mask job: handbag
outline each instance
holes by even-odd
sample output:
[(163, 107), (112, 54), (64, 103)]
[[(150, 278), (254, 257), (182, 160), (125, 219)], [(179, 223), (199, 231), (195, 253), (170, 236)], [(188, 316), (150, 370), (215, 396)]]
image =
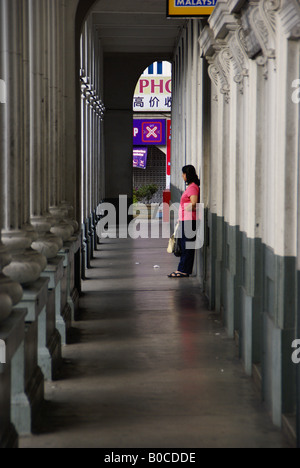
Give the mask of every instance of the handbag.
[(178, 236), (176, 239), (175, 237), (175, 243), (174, 250), (173, 254), (174, 252), (175, 257), (181, 257), (182, 253), (181, 244), (181, 240)]
[(173, 254), (175, 249), (175, 238), (174, 234), (173, 234), (169, 241), (169, 242), (168, 246), (167, 251), (169, 254)]
[(178, 235), (179, 227), (179, 222), (176, 226), (174, 234), (171, 237), (169, 241), (167, 252), (170, 254), (174, 254), (176, 257), (180, 257), (182, 252), (181, 249), (181, 244), (180, 239)]

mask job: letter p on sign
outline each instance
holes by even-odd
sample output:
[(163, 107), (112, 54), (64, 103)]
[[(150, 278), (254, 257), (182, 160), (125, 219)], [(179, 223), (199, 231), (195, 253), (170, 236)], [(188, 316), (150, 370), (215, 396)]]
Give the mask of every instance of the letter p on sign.
[(5, 364), (6, 362), (6, 346), (4, 341), (2, 340), (0, 340), (0, 364)]

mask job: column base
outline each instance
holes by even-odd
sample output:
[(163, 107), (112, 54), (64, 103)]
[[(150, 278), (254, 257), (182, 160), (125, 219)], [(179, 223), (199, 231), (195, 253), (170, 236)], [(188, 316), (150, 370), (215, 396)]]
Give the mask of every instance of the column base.
[(8, 252), (6, 247), (2, 244), (2, 243), (0, 239), (0, 271), (7, 265), (11, 262), (11, 256)]
[(44, 270), (47, 264), (47, 260), (45, 256), (31, 249), (29, 249), (20, 255), (13, 255), (11, 263), (3, 269), (3, 273), (11, 278), (18, 283), (24, 285), (32, 283), (38, 280), (42, 271)]
[(11, 298), (6, 294), (4, 294), (0, 292), (0, 302), (1, 306), (0, 313), (0, 322), (1, 322), (7, 319), (9, 316), (11, 312), (13, 305)]
[(75, 320), (76, 309), (78, 308), (79, 294), (76, 288), (76, 279), (75, 264), (77, 267), (76, 258), (80, 249), (81, 243), (81, 236), (79, 235), (71, 238), (69, 242), (65, 243), (64, 247), (59, 253), (64, 257), (64, 268), (65, 270), (64, 279), (62, 283), (62, 300), (63, 314), (69, 325)]
[(16, 395), (12, 399), (12, 421), (13, 421), (18, 433), (20, 436), (27, 435), (31, 434), (32, 430), (32, 418), (31, 405), (29, 399), (25, 393), (21, 393)]
[(17, 305), (21, 299), (23, 295), (23, 290), (20, 284), (11, 280), (11, 279), (0, 273), (0, 293), (3, 297), (4, 301), (3, 306), (3, 311), (1, 308), (0, 317), (0, 323), (1, 321), (1, 316), (3, 316), (2, 319), (5, 320), (6, 316), (10, 313), (9, 310), (10, 299), (13, 305)]
[(56, 257), (59, 251), (62, 247), (63, 246), (63, 242), (61, 238), (53, 234), (49, 233), (41, 235), (37, 240), (33, 242), (31, 247), (36, 251), (40, 252), (42, 254), (48, 259), (52, 259)]
[[(41, 407), (44, 401), (44, 376), (40, 368), (38, 366), (34, 372), (31, 376), (29, 383), (25, 389), (30, 405), (30, 419), (26, 421), (23, 421), (23, 424), (27, 426), (30, 432), (21, 434), (19, 435), (29, 435), (35, 431), (35, 428), (39, 427), (41, 411)], [(28, 413), (24, 412), (24, 416)]]
[(47, 308), (47, 347), (51, 356), (51, 380), (55, 380), (59, 373), (62, 364), (61, 347), (64, 337), (65, 331), (61, 334), (60, 326), (61, 318), (61, 307), (60, 298), (61, 282), (63, 275), (63, 259), (59, 256), (50, 261), (42, 276), (49, 278)]
[(70, 238), (74, 233), (74, 229), (72, 225), (63, 220), (61, 220), (56, 223), (51, 229), (51, 233), (59, 237), (65, 242), (69, 240)]
[(37, 329), (37, 356), (38, 364), (41, 369), (46, 380), (53, 380), (57, 374), (57, 370), (61, 367), (61, 339), (56, 327), (56, 305), (51, 293), (52, 292), (51, 275), (53, 269), (60, 265), (62, 270), (62, 260), (58, 257), (56, 261), (56, 265), (48, 265), (45, 271), (39, 281), (30, 286), (30, 289), (25, 289), (23, 301), (20, 303), (23, 305), (27, 304), (28, 312), (26, 320), (38, 324)]
[(78, 291), (75, 287), (74, 289), (71, 293), (71, 298), (74, 305), (74, 321), (80, 320), (79, 319), (79, 312), (78, 314), (79, 306), (79, 302), (80, 296)]
[(76, 229), (77, 223), (71, 219), (68, 218), (68, 208), (62, 206), (53, 206), (48, 209), (50, 213), (53, 218), (54, 224), (52, 224), (51, 231), (54, 234), (62, 238), (64, 242), (68, 241), (74, 233)]
[[(22, 388), (24, 393), (24, 378), (22, 378), (22, 386), (16, 385), (14, 378), (16, 374), (19, 376), (22, 369), (16, 368), (16, 358), (20, 346), (24, 345), (24, 337), (25, 329), (24, 322), (26, 314), (26, 310), (14, 310), (8, 319), (1, 324), (0, 339), (5, 342), (6, 352), (6, 363), (0, 366), (0, 412), (1, 416), (0, 425), (0, 448), (16, 448), (18, 444), (18, 438), (17, 429), (14, 425), (13, 410), (14, 399), (16, 393), (22, 393)], [(24, 369), (24, 361), (23, 366)]]
[(51, 380), (58, 380), (60, 376), (60, 372), (62, 367), (62, 350), (61, 352), (62, 345), (62, 341), (61, 336), (58, 330), (56, 329), (55, 329), (50, 338), (47, 345), (51, 356)]
[(38, 421), (40, 413), (41, 406), (44, 400), (44, 385), (45, 377), (41, 368), (47, 372), (48, 368), (48, 362), (52, 359), (46, 345), (46, 308), (49, 280), (45, 278), (40, 279), (24, 288), (24, 295), (18, 307), (27, 308), (26, 323), (26, 331), (25, 335), (24, 348), (19, 350), (19, 363), (24, 363), (24, 369), (23, 374), (18, 378), (23, 378), (26, 397), (28, 398), (29, 406), (21, 391), (15, 395), (15, 410), (20, 415), (16, 419), (21, 435), (30, 434), (33, 430)]

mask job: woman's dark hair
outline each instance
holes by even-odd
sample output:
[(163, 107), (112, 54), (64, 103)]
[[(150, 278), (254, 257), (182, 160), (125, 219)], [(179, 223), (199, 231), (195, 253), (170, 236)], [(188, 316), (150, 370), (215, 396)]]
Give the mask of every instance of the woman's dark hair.
[(200, 180), (196, 173), (196, 171), (195, 167), (191, 165), (188, 165), (183, 167), (182, 171), (187, 177), (187, 184), (195, 183), (196, 185), (200, 186)]

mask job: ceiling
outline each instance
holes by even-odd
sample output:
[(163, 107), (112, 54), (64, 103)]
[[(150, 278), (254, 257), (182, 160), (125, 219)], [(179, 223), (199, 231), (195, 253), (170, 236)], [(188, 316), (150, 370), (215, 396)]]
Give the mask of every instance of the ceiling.
[(185, 23), (185, 20), (177, 19), (166, 19), (166, 0), (97, 0), (91, 10), (93, 21), (97, 28), (103, 47), (104, 53), (149, 53), (161, 55), (171, 56), (174, 50), (181, 31)]

